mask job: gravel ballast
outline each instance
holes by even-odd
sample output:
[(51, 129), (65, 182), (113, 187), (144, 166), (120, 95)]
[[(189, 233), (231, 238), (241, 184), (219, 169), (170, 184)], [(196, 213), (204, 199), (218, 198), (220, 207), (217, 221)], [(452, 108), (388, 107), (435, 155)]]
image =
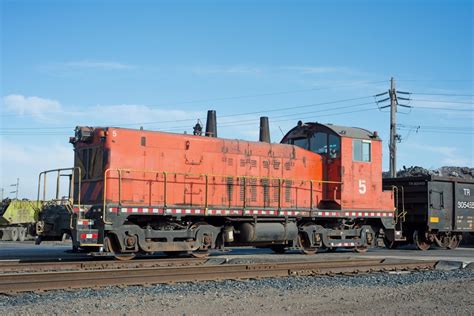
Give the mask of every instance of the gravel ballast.
[(241, 281), (233, 280), (214, 282), (188, 283), (165, 285), (118, 287), (69, 291), (54, 291), (42, 293), (27, 293), (14, 296), (0, 296), (0, 309), (3, 314), (53, 314), (57, 315), (72, 314), (153, 314), (188, 315), (233, 314), (256, 315), (267, 314), (278, 315), (285, 314), (300, 315), (317, 314), (321, 315), (350, 314), (438, 314), (474, 315), (474, 270), (465, 270), (420, 272), (408, 273), (380, 273), (368, 275), (323, 277), (292, 277)]

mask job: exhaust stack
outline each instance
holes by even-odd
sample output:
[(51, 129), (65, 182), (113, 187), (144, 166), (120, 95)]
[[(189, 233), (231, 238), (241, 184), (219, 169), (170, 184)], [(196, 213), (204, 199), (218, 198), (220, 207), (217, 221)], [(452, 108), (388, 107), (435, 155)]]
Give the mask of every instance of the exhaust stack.
[(205, 136), (212, 137), (217, 137), (217, 128), (216, 115), (216, 111), (214, 110), (208, 110), (207, 115), (206, 127)]
[(269, 122), (268, 117), (260, 117), (260, 124), (259, 141), (262, 142), (271, 143), (270, 136), (269, 126)]

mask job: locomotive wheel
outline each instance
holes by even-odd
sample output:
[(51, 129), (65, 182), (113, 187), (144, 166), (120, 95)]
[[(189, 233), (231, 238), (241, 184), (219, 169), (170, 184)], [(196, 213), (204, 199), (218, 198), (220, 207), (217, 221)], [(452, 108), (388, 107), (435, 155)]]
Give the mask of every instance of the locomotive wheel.
[(452, 241), (452, 237), (444, 235), (440, 236), (439, 237), (440, 243), (437, 242), (437, 243), (440, 248), (447, 249), (451, 249), (449, 248)]
[(209, 256), (209, 252), (206, 250), (197, 250), (189, 253), (190, 256), (195, 258), (199, 258), (199, 259), (208, 257)]
[[(209, 253), (207, 248), (200, 248), (196, 250), (189, 252), (189, 254), (191, 257), (198, 258), (205, 258), (209, 256)], [(190, 229), (195, 229), (202, 225), (209, 225), (205, 222), (199, 222), (192, 224), (190, 227)]]
[(134, 253), (122, 253), (119, 251), (117, 246), (114, 241), (114, 239), (108, 236), (104, 238), (104, 244), (106, 251), (111, 252), (114, 256), (116, 259), (125, 261), (126, 260), (131, 260), (131, 259), (135, 258), (136, 254)]
[(447, 247), (449, 249), (456, 249), (459, 245), (461, 241), (461, 240), (458, 235), (453, 235), (451, 238), (449, 243)]
[(415, 231), (413, 235), (413, 238), (414, 242), (418, 249), (424, 251), (428, 250), (431, 246), (431, 244), (427, 239), (424, 232), (420, 231)]
[(286, 252), (286, 248), (285, 245), (273, 245), (275, 246), (271, 246), (270, 248), (274, 253), (279, 254), (284, 254)]
[[(317, 252), (318, 248), (316, 247), (312, 247), (310, 246), (310, 242), (306, 234), (302, 232), (299, 232), (298, 235), (297, 240), (297, 244), (300, 249), (304, 254), (309, 255), (313, 255)], [(308, 226), (313, 225), (312, 223), (307, 223), (302, 226)]]
[(16, 227), (13, 227), (11, 231), (10, 232), (11, 240), (13, 241), (17, 241), (18, 239), (19, 232)]
[(368, 246), (356, 246), (355, 248), (354, 246), (354, 251), (358, 253), (366, 253), (368, 250)]
[(18, 227), (17, 230), (18, 228), (18, 240), (21, 241), (25, 241), (26, 237), (26, 228), (22, 227)]

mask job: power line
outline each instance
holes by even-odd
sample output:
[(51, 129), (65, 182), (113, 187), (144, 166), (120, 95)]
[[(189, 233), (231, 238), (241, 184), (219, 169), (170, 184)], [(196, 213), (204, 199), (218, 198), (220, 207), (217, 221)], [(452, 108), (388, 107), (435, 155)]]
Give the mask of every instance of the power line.
[[(462, 131), (445, 131), (427, 130), (419, 130), (414, 133), (427, 133), (446, 134), (452, 134), (469, 135), (474, 135), (474, 132)], [(413, 129), (407, 128), (400, 128), (400, 130), (413, 131)]]
[(441, 93), (425, 93), (417, 92), (413, 92), (410, 94), (419, 95), (437, 96), (447, 96), (464, 97), (473, 97), (474, 95), (472, 94), (459, 94)]
[[(328, 109), (324, 109), (316, 111), (303, 112), (297, 113), (292, 113), (274, 116), (270, 117), (273, 119), (286, 117), (295, 116), (300, 116), (310, 114), (319, 113), (324, 112), (337, 110), (362, 106), (366, 105), (373, 104), (373, 102), (364, 102), (366, 103), (361, 103), (352, 105), (337, 107), (332, 108)], [(220, 124), (224, 127), (226, 123), (232, 123), (232, 121), (230, 122), (224, 122)], [(249, 121), (254, 121), (259, 120), (257, 117), (256, 119), (246, 120)], [(244, 121), (238, 121), (241, 122), (246, 122)]]
[(468, 127), (470, 126), (448, 126), (424, 125), (412, 125), (400, 124), (397, 126), (404, 128), (416, 128), (429, 129), (433, 129), (440, 130), (438, 129), (449, 130), (470, 130), (468, 131), (474, 130), (474, 126)]
[[(342, 87), (358, 85), (363, 84), (374, 84), (383, 83), (387, 80), (381, 80), (379, 81), (367, 81), (347, 83), (345, 84), (333, 85), (330, 87), (323, 87), (304, 89), (292, 90), (273, 92), (264, 93), (256, 94), (242, 95), (226, 97), (220, 97), (205, 99), (195, 100), (176, 102), (159, 105), (147, 105), (147, 107), (163, 107), (180, 105), (184, 104), (188, 104), (206, 102), (220, 101), (240, 99), (260, 97), (269, 96), (289, 94), (304, 92), (315, 91), (327, 90)], [(0, 117), (5, 117), (19, 115), (17, 114), (2, 114)], [(73, 113), (77, 114), (79, 112), (65, 112), (68, 113)], [(35, 115), (31, 114), (27, 116)]]
[[(364, 84), (372, 84), (383, 83), (387, 80), (381, 80), (379, 81), (359, 82), (336, 85), (329, 87), (324, 87), (305, 89), (294, 90), (266, 93), (248, 95), (244, 95), (227, 97), (221, 97), (208, 99), (194, 100), (192, 101), (178, 102), (165, 105), (160, 106), (166, 106), (184, 104), (204, 102), (220, 101), (225, 100), (231, 100), (238, 99), (259, 97), (266, 96), (289, 94), (304, 92), (326, 90), (341, 87), (357, 85)], [(149, 107), (156, 107), (161, 105), (153, 105)]]
[(415, 81), (424, 82), (428, 82), (432, 81), (441, 82), (470, 82), (474, 81), (473, 79), (397, 79), (400, 81), (410, 81), (417, 82)]
[(410, 100), (417, 101), (425, 102), (442, 103), (446, 103), (461, 104), (465, 104), (474, 105), (474, 102), (461, 101), (457, 101), (439, 100), (435, 100), (417, 99), (412, 99)]
[[(241, 116), (265, 113), (282, 111), (301, 108), (328, 105), (353, 101), (365, 99), (372, 98), (372, 96), (365, 96), (363, 97), (351, 98), (310, 104), (294, 106), (286, 107), (282, 107), (274, 109), (265, 110), (248, 112), (224, 115), (218, 117), (221, 118)], [(155, 121), (141, 122), (118, 124), (97, 124), (97, 125), (120, 126), (133, 126), (138, 125), (159, 124), (196, 121), (198, 119), (204, 119), (202, 118), (194, 118), (190, 119), (171, 120), (165, 121)], [(22, 130), (55, 129), (69, 129), (72, 127), (67, 127), (0, 127), (0, 130)]]
[[(28, 132), (22, 133), (18, 131), (11, 132), (7, 131), (0, 131), (0, 135), (17, 136), (25, 136), (44, 135), (48, 135), (52, 136), (57, 135), (69, 135), (71, 134), (54, 133), (42, 132), (38, 133), (34, 133)], [(373, 111), (378, 110), (379, 109), (376, 107), (351, 111), (345, 111), (341, 112), (318, 115), (317, 118), (322, 117), (332, 116), (339, 115), (343, 115), (360, 112), (369, 111)], [(257, 124), (258, 119), (255, 119), (255, 121), (238, 121), (223, 123), (219, 125), (223, 127), (240, 126), (244, 126)], [(188, 126), (184, 126), (182, 127), (174, 127), (170, 128), (156, 129), (156, 131), (170, 131), (188, 129), (192, 127)], [(284, 119), (276, 120), (272, 120), (272, 122), (277, 122), (292, 121), (296, 118), (286, 118)], [(306, 121), (313, 119), (311, 118), (307, 118)]]
[[(294, 118), (292, 118), (281, 120), (274, 120), (277, 118), (287, 118), (293, 116), (299, 116), (324, 112), (337, 110), (356, 107), (366, 105), (373, 104), (373, 102), (368, 102), (346, 106), (337, 107), (328, 109), (324, 109), (316, 111), (305, 112), (295, 113), (283, 114), (285, 115), (271, 116), (270, 118), (272, 122), (276, 122), (294, 120)], [(232, 126), (245, 125), (242, 123), (249, 123), (253, 124), (258, 122), (259, 118), (253, 118), (255, 119), (243, 120), (237, 120), (222, 122), (218, 125), (223, 127)], [(177, 127), (173, 127), (169, 128), (157, 129), (158, 130), (180, 130), (189, 128), (189, 126), (181, 126)], [(333, 114), (327, 114), (330, 115), (335, 115)], [(320, 116), (325, 116), (324, 114)], [(374, 109), (376, 108), (371, 108)]]
[(431, 107), (421, 106), (412, 107), (415, 109), (423, 109), (440, 110), (454, 111), (467, 112), (473, 112), (474, 110), (474, 109), (456, 109), (452, 108), (438, 107)]

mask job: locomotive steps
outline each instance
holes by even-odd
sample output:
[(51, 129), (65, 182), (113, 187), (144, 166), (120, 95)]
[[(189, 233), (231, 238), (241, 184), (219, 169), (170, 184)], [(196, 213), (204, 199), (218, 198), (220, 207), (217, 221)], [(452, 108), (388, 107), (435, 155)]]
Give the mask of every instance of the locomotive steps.
[[(66, 289), (91, 288), (109, 286), (144, 285), (167, 283), (207, 281), (235, 279), (249, 279), (275, 277), (327, 275), (369, 273), (378, 272), (428, 270), (434, 269), (439, 261), (399, 260), (390, 260), (372, 259), (278, 262), (243, 264), (206, 264), (207, 260), (171, 259), (160, 260), (143, 260), (127, 262), (107, 261), (94, 261), (63, 263), (39, 263), (34, 264), (10, 263), (0, 264), (0, 293), (9, 294), (24, 292)], [(30, 265), (29, 269), (24, 265)]]

